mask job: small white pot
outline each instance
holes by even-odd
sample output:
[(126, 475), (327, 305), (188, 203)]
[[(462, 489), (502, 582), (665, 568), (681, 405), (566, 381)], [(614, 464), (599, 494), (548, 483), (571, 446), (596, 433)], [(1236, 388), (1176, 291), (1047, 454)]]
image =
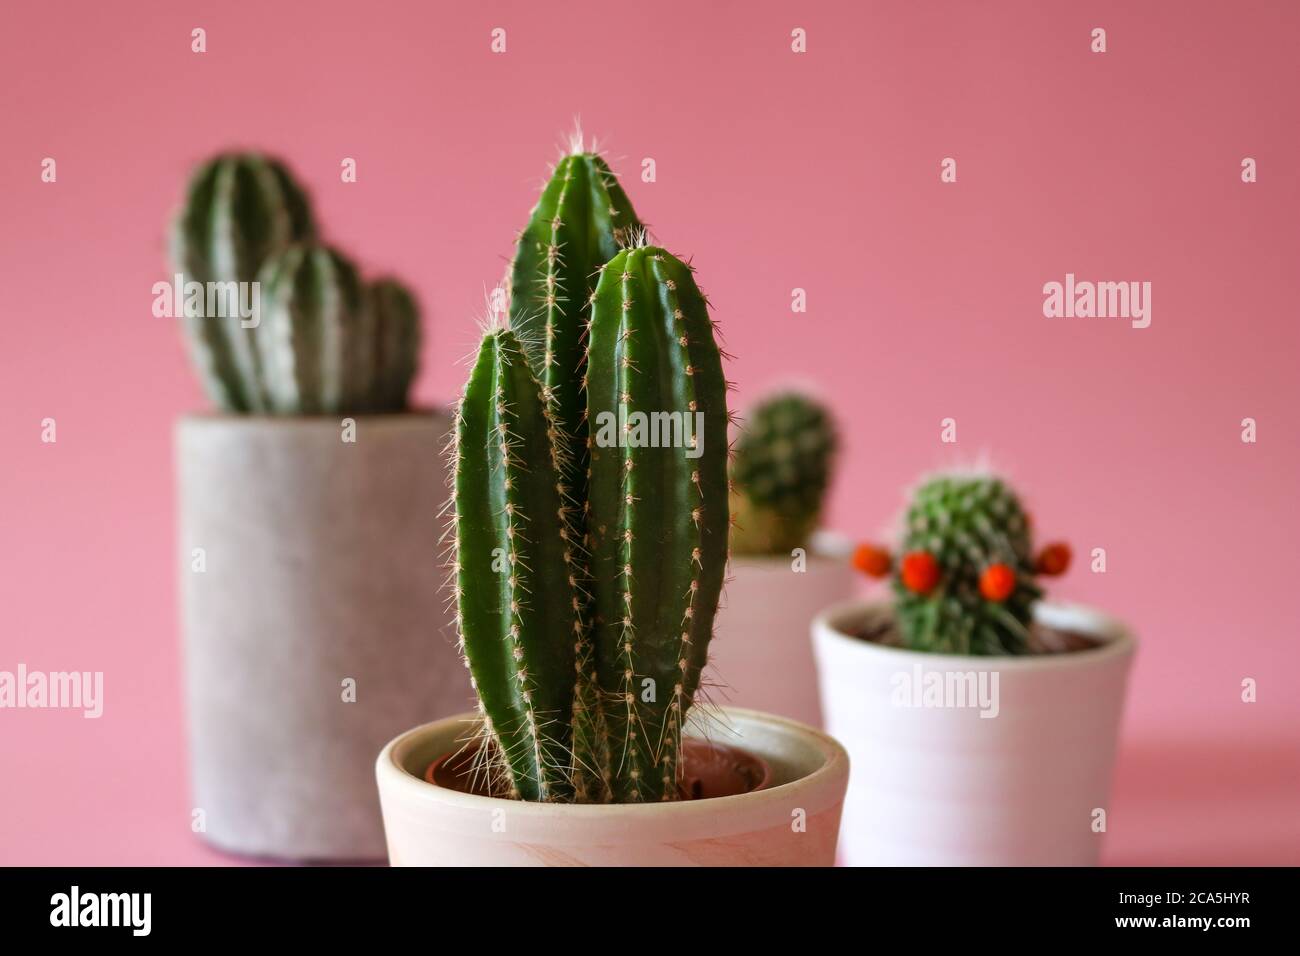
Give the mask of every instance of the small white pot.
[(848, 759), (843, 748), (824, 734), (791, 721), (743, 709), (720, 709), (706, 731), (709, 740), (736, 746), (767, 762), (773, 775), (768, 788), (739, 795), (689, 801), (633, 805), (569, 805), (522, 802), (465, 793), (425, 781), (424, 773), (432, 761), (459, 748), (476, 731), (475, 715), (464, 714), (415, 728), (390, 742), (380, 754), (375, 767), (391, 864), (407, 866), (481, 865), (486, 866), (828, 866), (833, 864), (839, 821), (848, 775)]
[(721, 702), (774, 713), (818, 727), (823, 725), (815, 667), (808, 638), (811, 621), (822, 609), (850, 598), (855, 593), (858, 578), (839, 539), (819, 535), (816, 551), (807, 556), (803, 571), (794, 571), (795, 560), (788, 556), (733, 556), (710, 647), (709, 679), (720, 685), (713, 698)]
[[(840, 853), (848, 865), (1094, 865), (1098, 859), (1112, 771), (1128, 673), (1136, 647), (1131, 634), (1118, 622), (1082, 607), (1040, 604), (1036, 615), (1043, 623), (1100, 638), (1105, 643), (1090, 650), (1047, 655), (990, 658), (927, 654), (867, 642), (845, 633), (873, 616), (892, 614), (887, 603), (857, 603), (829, 609), (813, 623), (813, 640), (828, 730), (844, 743), (855, 766), (845, 807)], [(965, 691), (968, 707), (955, 694), (926, 700), (925, 688), (939, 683)]]
[(443, 593), (439, 513), (447, 495), (441, 447), (451, 423), (444, 414), (410, 413), (356, 418), (355, 442), (346, 442), (340, 419), (188, 416), (177, 427), (180, 584), (193, 800), (202, 814), (204, 838), (224, 849), (251, 855), (298, 859), (381, 859), (384, 854), (382, 823), (371, 777), (375, 750), (428, 712), (457, 712), (472, 697)]

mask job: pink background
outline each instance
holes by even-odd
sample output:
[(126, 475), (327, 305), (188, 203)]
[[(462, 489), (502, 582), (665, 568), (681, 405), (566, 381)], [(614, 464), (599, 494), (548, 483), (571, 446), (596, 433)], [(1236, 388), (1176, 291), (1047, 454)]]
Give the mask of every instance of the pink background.
[[(419, 398), (430, 403), (455, 394), (486, 289), (498, 279), (561, 136), (577, 113), (606, 146), (638, 210), (670, 249), (693, 256), (725, 330), (741, 407), (774, 383), (809, 379), (839, 410), (847, 440), (830, 523), (857, 536), (879, 535), (920, 471), (987, 452), (1025, 490), (1041, 533), (1109, 553), (1104, 576), (1079, 563), (1054, 591), (1126, 617), (1141, 636), (1104, 858), (1112, 864), (1300, 863), (1300, 711), (1296, 541), (1300, 541), (1297, 292), (1300, 113), (1296, 40), (1300, 9), (1289, 3), (819, 3), (567, 3), (358, 4), (156, 2), (20, 4), (0, 35), (0, 285), (7, 299), (0, 329), (0, 669), (104, 670), (107, 712), (97, 722), (63, 711), (0, 711), (0, 863), (227, 863), (190, 834), (176, 624), (171, 426), (178, 414), (206, 406), (171, 320), (151, 317), (152, 284), (164, 276), (164, 228), (192, 164), (219, 148), (244, 144), (282, 153), (311, 187), (328, 234), (370, 269), (392, 269), (416, 285), (429, 315)], [(1153, 282), (1153, 325), (1140, 331), (1119, 320), (1043, 318), (1041, 285), (1069, 272), (1086, 279)], [(939, 444), (941, 418), (958, 420), (957, 448)], [(508, 53), (489, 53), (489, 30), (507, 28)], [(339, 182), (342, 157), (358, 159), (359, 183)], [(1092, 27), (1108, 29), (1108, 53), (1089, 52)], [(192, 27), (207, 28), (208, 53), (190, 53)], [(41, 444), (40, 421), (57, 418), (58, 444)], [(791, 288), (807, 289), (808, 313), (790, 313)], [(1240, 442), (1243, 417), (1258, 419), (1258, 444)], [(958, 183), (940, 183), (939, 162), (957, 159)], [(1259, 182), (1240, 182), (1244, 156), (1259, 161)], [(808, 30), (808, 53), (789, 51), (794, 26)], [(1258, 703), (1240, 702), (1242, 678), (1258, 680)], [(39, 181), (44, 156), (57, 159), (58, 183)], [(644, 156), (657, 159), (658, 182), (639, 181)]]

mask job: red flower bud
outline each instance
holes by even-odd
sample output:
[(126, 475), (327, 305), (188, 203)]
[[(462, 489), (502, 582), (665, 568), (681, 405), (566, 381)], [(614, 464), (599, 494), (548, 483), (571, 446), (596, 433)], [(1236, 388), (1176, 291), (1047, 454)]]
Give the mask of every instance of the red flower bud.
[(1041, 574), (1048, 576), (1057, 576), (1065, 573), (1069, 566), (1071, 559), (1071, 548), (1063, 542), (1054, 542), (1046, 546), (1039, 554), (1036, 561), (1036, 570)]
[(867, 575), (874, 578), (882, 578), (888, 575), (892, 568), (892, 556), (888, 550), (869, 544), (862, 544), (855, 549), (852, 559), (853, 566), (858, 570)]
[(1001, 603), (1013, 594), (1016, 586), (1016, 579), (1015, 572), (1005, 564), (997, 563), (986, 568), (982, 573), (979, 584), (980, 592), (987, 600)]
[(903, 557), (901, 567), (901, 576), (904, 586), (916, 594), (925, 595), (934, 589), (939, 580), (939, 566), (934, 556), (924, 551), (909, 552)]

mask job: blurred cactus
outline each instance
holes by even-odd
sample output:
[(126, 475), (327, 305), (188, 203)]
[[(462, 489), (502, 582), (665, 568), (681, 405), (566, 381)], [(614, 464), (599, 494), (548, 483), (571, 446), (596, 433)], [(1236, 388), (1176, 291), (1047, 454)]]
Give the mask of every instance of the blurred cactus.
[(737, 442), (732, 467), (732, 507), (736, 517), (732, 540), (733, 551), (742, 554), (787, 554), (796, 547), (806, 547), (819, 522), (834, 467), (838, 448), (837, 430), (828, 408), (798, 392), (782, 392), (763, 401), (752, 411)]
[[(257, 153), (222, 153), (202, 165), (190, 180), (184, 205), (171, 233), (171, 254), (174, 268), (189, 283), (251, 283), (257, 279), (264, 262), (293, 243), (314, 238), (316, 231), (308, 197), (281, 162)], [(238, 316), (208, 316), (188, 313), (183, 317), (191, 352), (212, 400), (223, 410), (236, 412), (261, 411), (264, 407), (256, 329), (243, 327)]]
[(355, 268), (338, 253), (320, 246), (308, 196), (280, 161), (255, 153), (225, 153), (205, 162), (193, 176), (170, 239), (174, 268), (188, 284), (258, 284), (257, 313), (248, 321), (237, 315), (204, 315), (202, 309), (187, 311), (183, 319), (191, 352), (212, 401), (225, 412), (297, 415), (402, 411), (417, 366), (420, 343), (418, 309), (410, 293), (394, 279), (382, 279), (364, 288)]
[(390, 412), (402, 411), (406, 406), (408, 391), (418, 369), (421, 343), (420, 311), (414, 296), (405, 285), (392, 278), (383, 278), (370, 283), (367, 290), (368, 306), (372, 316), (374, 343), (373, 347), (374, 367), (373, 389), (367, 403), (369, 411)]
[(267, 410), (277, 414), (304, 415), (335, 414), (363, 408), (374, 387), (373, 314), (366, 306), (363, 284), (355, 267), (335, 250), (316, 245), (292, 246), (268, 262), (262, 273), (262, 314), (257, 341), (261, 352)]
[(1064, 573), (1069, 563), (1069, 548), (1061, 543), (1051, 544), (1036, 557), (1032, 548), (1031, 524), (1014, 490), (998, 476), (981, 473), (953, 473), (930, 477), (916, 489), (904, 514), (897, 560), (875, 546), (862, 546), (855, 557), (856, 566), (877, 577), (891, 573), (899, 632), (904, 644), (914, 650), (953, 654), (985, 655), (1024, 654), (1035, 650), (1031, 628), (1034, 604), (1043, 596), (1037, 577)]

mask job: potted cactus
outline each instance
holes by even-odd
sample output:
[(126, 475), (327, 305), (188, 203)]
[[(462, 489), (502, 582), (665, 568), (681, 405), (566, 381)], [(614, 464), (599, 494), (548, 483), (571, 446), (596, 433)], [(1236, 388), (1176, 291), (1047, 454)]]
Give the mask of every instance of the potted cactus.
[[(435, 588), (441, 577), (437, 548), (443, 469), (438, 452), (451, 424), (447, 415), (407, 409), (407, 391), (417, 366), (421, 324), (413, 296), (395, 279), (366, 282), (345, 256), (320, 242), (308, 197), (282, 163), (256, 153), (219, 155), (197, 170), (173, 230), (171, 247), (178, 288), (189, 289), (183, 321), (193, 358), (217, 412), (184, 416), (176, 429), (181, 601), (195, 828), (220, 849), (295, 860), (382, 858), (385, 849), (377, 799), (368, 778), (374, 750), (434, 702), (463, 700), (453, 627)], [(234, 290), (255, 307), (238, 316), (212, 306), (214, 290)]]
[(510, 313), (488, 327), (458, 407), (454, 451), (454, 554), (451, 573), (462, 645), (479, 712), (437, 721), (399, 736), (382, 751), (375, 767), (393, 864), (831, 864), (848, 767), (841, 747), (809, 727), (751, 711), (696, 707), (726, 561), (728, 535), (726, 387), (711, 318), (690, 266), (647, 241), (607, 165), (577, 149), (560, 162), (520, 240), (511, 279)]
[(818, 529), (834, 469), (840, 440), (832, 414), (823, 404), (801, 391), (786, 388), (762, 399), (745, 418), (734, 443), (730, 497), (733, 519), (729, 573), (718, 618), (713, 669), (730, 702), (782, 714), (813, 725), (822, 724), (816, 676), (807, 636), (811, 619), (828, 605), (849, 598), (855, 591), (855, 577), (849, 558), (853, 548), (843, 537)]
[(857, 865), (1094, 865), (1105, 830), (1109, 785), (1134, 639), (1122, 624), (1087, 608), (1042, 602), (1041, 578), (1065, 573), (1071, 553), (1060, 542), (1034, 552), (1031, 523), (1014, 489), (994, 474), (972, 471), (934, 475), (917, 486), (903, 515), (899, 545), (894, 553), (869, 544), (857, 549), (854, 562), (868, 575), (890, 580), (893, 599), (843, 605), (826, 610), (814, 623), (814, 645), (828, 730), (844, 741), (854, 763), (841, 847), (845, 862)]

